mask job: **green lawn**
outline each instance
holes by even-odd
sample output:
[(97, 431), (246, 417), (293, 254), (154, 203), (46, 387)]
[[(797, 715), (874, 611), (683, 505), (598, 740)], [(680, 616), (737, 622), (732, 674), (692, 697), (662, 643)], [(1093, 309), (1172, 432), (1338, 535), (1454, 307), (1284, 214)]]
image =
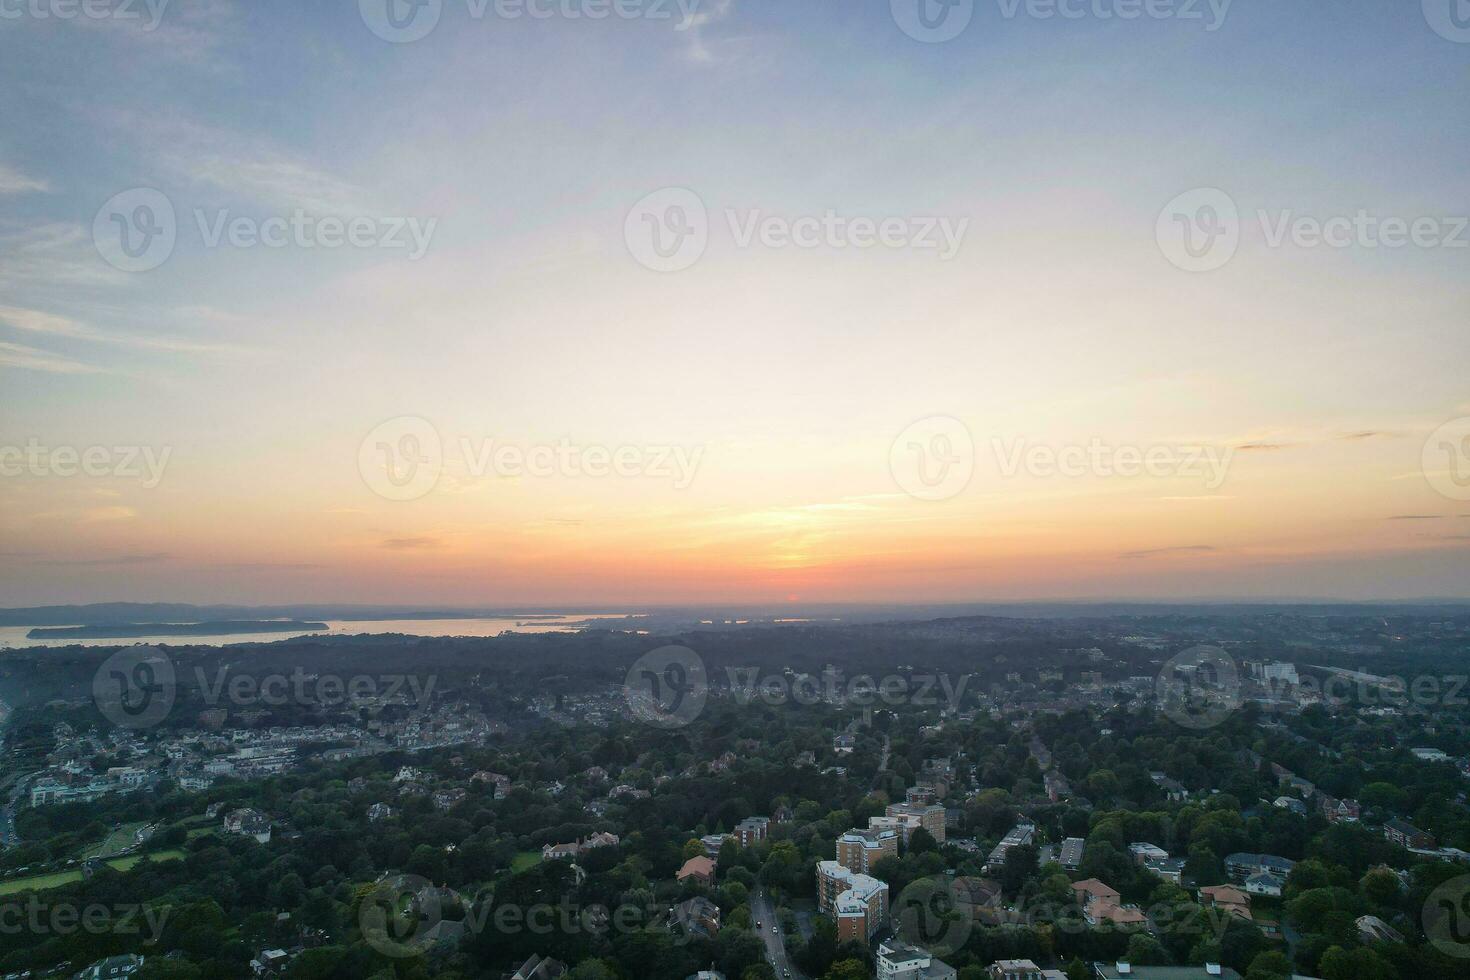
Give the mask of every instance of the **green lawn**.
[(137, 831), (146, 825), (145, 821), (122, 825), (106, 837), (100, 844), (90, 848), (83, 852), (83, 858), (101, 857), (105, 858), (114, 856), (134, 843)]
[[(119, 871), (128, 871), (143, 859), (144, 855), (135, 854), (105, 862), (111, 867)], [(155, 862), (178, 860), (185, 858), (185, 852), (180, 849), (171, 849), (150, 853), (145, 856)]]
[(7, 895), (31, 889), (40, 890), (55, 888), (81, 879), (80, 871), (70, 870), (44, 875), (9, 880), (0, 883), (0, 895)]
[[(58, 887), (81, 880), (82, 874), (79, 869), (63, 871), (0, 882), (0, 896), (11, 894), (27, 890), (44, 890)], [(129, 871), (144, 858), (136, 854), (108, 860), (107, 865), (119, 871)], [(154, 861), (180, 860), (186, 855), (180, 848), (150, 853), (147, 857)]]
[(512, 861), (510, 870), (514, 873), (523, 871), (537, 864), (542, 860), (542, 854), (538, 851), (523, 851), (516, 854)]

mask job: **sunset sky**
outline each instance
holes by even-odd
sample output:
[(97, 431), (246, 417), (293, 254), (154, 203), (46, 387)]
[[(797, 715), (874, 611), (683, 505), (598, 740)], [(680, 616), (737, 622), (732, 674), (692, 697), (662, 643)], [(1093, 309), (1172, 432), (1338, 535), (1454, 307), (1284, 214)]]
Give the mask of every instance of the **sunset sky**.
[[(924, 44), (901, 30), (887, 0), (705, 1), (668, 19), (474, 16), (466, 0), (444, 0), (439, 24), (421, 40), (390, 44), (370, 30), (357, 2), (169, 2), (153, 30), (143, 21), (0, 18), (0, 447), (144, 448), (166, 462), (160, 477), (19, 472), (0, 475), (0, 606), (115, 600), (540, 604), (1113, 598), (1470, 596), (1470, 502), (1438, 491), (1422, 460), (1431, 431), (1470, 413), (1470, 234), (1453, 219), (1470, 213), (1470, 47), (1434, 30), (1417, 3), (1239, 1), (1203, 19), (1038, 18), (983, 0), (958, 37)], [(944, 219), (965, 229), (959, 249), (741, 244), (735, 216)], [(425, 250), (209, 244), (215, 221), (294, 214), (433, 224)], [(1229, 461), (1221, 483), (1204, 476), (1011, 473), (996, 446), (1086, 447), (1203, 447)], [(488, 442), (517, 446), (634, 447), (647, 464), (667, 446), (698, 462), (687, 482), (672, 475), (494, 474), (464, 455)], [(1157, 234), (1166, 204), (1199, 187), (1223, 190), (1240, 210), (1239, 251), (1213, 272), (1179, 269)], [(708, 248), (689, 268), (661, 272), (639, 262), (636, 204), (666, 187), (691, 190), (708, 210)], [(1268, 216), (1433, 218), (1460, 246), (1271, 245)], [(134, 273), (106, 261), (107, 202), (138, 187), (161, 192), (176, 212), (176, 244), (157, 268)], [(904, 430), (952, 418), (973, 438), (972, 478), (941, 500), (906, 492)], [(442, 441), (434, 486), (409, 501), (377, 493), (375, 430), (396, 434), (423, 418)]]

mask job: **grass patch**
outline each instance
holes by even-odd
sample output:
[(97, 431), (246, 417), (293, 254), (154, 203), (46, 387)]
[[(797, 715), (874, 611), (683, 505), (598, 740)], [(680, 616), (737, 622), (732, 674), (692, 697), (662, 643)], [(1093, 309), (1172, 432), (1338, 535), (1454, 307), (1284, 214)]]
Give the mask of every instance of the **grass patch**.
[[(0, 882), (0, 896), (12, 894), (28, 890), (38, 891), (60, 887), (82, 880), (82, 873), (80, 868)], [(129, 871), (145, 857), (137, 854), (111, 859), (105, 862), (110, 867), (121, 872)], [(156, 862), (160, 861), (181, 860), (186, 856), (180, 848), (155, 852), (145, 856)]]
[(146, 822), (137, 822), (123, 825), (111, 833), (99, 844), (84, 851), (82, 857), (87, 858), (99, 857), (106, 858), (115, 856), (128, 847), (134, 844), (137, 831), (146, 826)]
[(0, 882), (0, 896), (12, 894), (27, 890), (42, 890), (59, 887), (80, 880), (82, 876), (80, 871), (70, 870), (55, 873), (16, 879)]
[(523, 851), (517, 853), (511, 863), (510, 869), (512, 873), (518, 873), (536, 865), (543, 859), (540, 851)]
[(185, 857), (185, 853), (180, 849), (171, 849), (150, 853), (146, 855), (131, 855), (107, 861), (108, 866), (120, 871), (126, 871), (130, 870), (146, 857), (155, 862), (181, 860)]

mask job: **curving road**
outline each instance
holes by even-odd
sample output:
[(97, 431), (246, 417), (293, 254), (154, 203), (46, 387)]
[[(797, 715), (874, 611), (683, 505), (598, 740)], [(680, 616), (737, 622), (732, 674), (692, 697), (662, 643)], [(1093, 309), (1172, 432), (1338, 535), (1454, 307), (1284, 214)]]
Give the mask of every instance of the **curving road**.
[(761, 924), (759, 931), (766, 948), (766, 956), (778, 979), (789, 976), (793, 980), (806, 980), (805, 975), (789, 960), (784, 944), (784, 938), (779, 928), (779, 921), (768, 895), (764, 890), (758, 890), (752, 896), (750, 901), (753, 923), (758, 920)]

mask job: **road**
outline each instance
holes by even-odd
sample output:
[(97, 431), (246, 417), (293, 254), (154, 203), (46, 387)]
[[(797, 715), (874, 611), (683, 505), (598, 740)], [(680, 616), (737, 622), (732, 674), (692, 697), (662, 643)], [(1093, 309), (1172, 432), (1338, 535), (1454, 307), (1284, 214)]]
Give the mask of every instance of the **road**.
[(5, 802), (0, 805), (0, 849), (16, 846), (20, 841), (14, 830), (14, 816), (19, 798), (24, 794), (33, 773), (26, 773), (17, 778)]
[(780, 930), (778, 918), (767, 893), (761, 890), (751, 896), (751, 908), (753, 923), (757, 921), (761, 923), (759, 932), (766, 947), (767, 960), (775, 971), (777, 978), (790, 977), (794, 980), (805, 980), (804, 974), (789, 960), (784, 944), (784, 938)]

